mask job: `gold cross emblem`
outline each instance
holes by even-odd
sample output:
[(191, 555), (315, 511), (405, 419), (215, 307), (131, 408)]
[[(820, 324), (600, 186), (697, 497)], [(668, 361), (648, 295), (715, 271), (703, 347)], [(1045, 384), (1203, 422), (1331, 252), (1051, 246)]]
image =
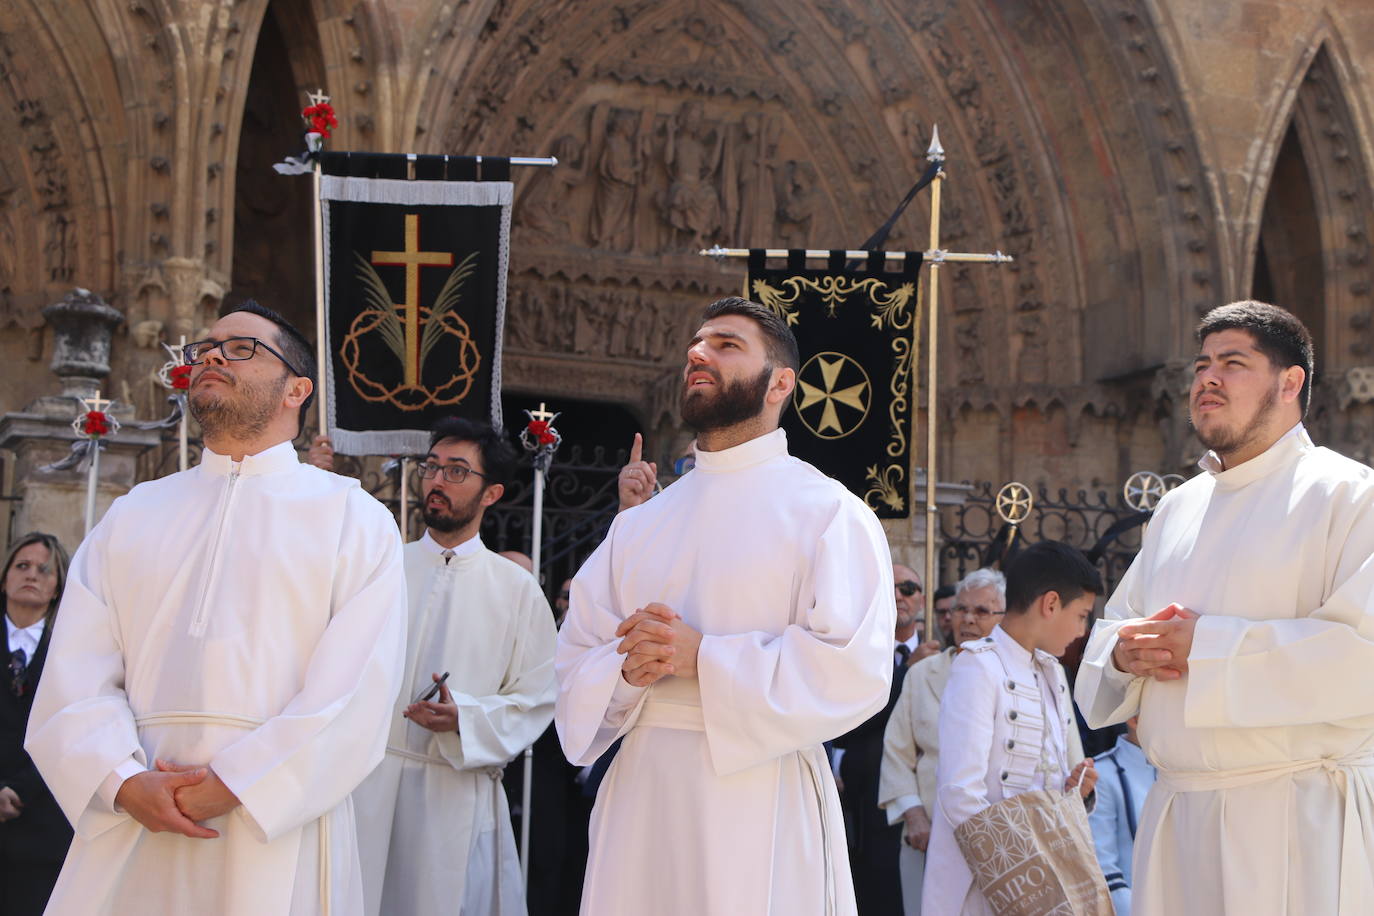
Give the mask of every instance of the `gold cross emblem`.
[(799, 371), (794, 401), (799, 416), (808, 429), (820, 438), (837, 439), (853, 433), (864, 421), (870, 407), (872, 388), (868, 375), (860, 364), (844, 354), (828, 351), (814, 354)]
[(405, 266), (405, 300), (401, 303), (404, 319), (404, 384), (408, 387), (418, 387), (420, 367), (420, 271), (422, 267), (453, 267), (453, 256), (451, 252), (429, 252), (421, 250), (419, 239), (419, 214), (406, 214), (404, 218), (405, 249), (401, 251), (373, 251), (371, 263), (376, 266)]
[(1003, 486), (999, 491), (996, 497), (996, 506), (998, 513), (1004, 522), (1013, 525), (1018, 525), (1026, 519), (1033, 507), (1034, 501), (1031, 491), (1027, 486), (1018, 482), (1010, 482)]

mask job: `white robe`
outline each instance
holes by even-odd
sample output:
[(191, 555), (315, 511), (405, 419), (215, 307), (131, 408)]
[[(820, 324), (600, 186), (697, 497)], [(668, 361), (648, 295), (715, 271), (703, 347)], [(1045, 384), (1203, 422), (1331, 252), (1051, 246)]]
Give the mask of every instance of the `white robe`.
[[(622, 914), (851, 914), (855, 907), (838, 795), (820, 743), (855, 728), (885, 705), (890, 691), (895, 623), (890, 553), (874, 513), (834, 481), (786, 453), (785, 435), (779, 430), (727, 450), (698, 453), (695, 469), (648, 503), (618, 515), (607, 538), (574, 578), (568, 619), (558, 635), (559, 696), (555, 718), (568, 759), (590, 765), (621, 735), (627, 736), (600, 789), (593, 816), (582, 913), (603, 916)], [(704, 634), (698, 656), (698, 679), (667, 677), (645, 690), (624, 682), (614, 629), (638, 608), (662, 601)]]
[[(403, 663), (405, 592), (397, 527), (389, 512), (351, 480), (300, 464), (289, 441), (235, 463), (208, 450), (194, 469), (140, 485), (114, 504), (74, 557), (25, 745), (77, 832), (48, 908), (52, 914), (214, 913), (224, 915), (361, 913), (362, 898), (350, 794), (380, 759)], [(199, 840), (168, 832), (151, 833), (112, 803), (123, 778), (151, 767), (158, 757), (185, 764), (208, 764), (243, 803), (229, 814), (207, 821), (221, 836)]]
[[(1260, 456), (1223, 472), (1213, 456), (1203, 459), (1204, 472), (1161, 500), (1137, 557), (1110, 601), (1087, 647), (1075, 690), (1084, 715), (1094, 728), (1139, 714), (1139, 740), (1159, 777), (1143, 808), (1135, 846), (1133, 912), (1138, 916), (1172, 913), (1363, 914), (1374, 912), (1374, 552), (1374, 471), (1312, 443), (1300, 425)], [(1116, 670), (1110, 658), (1122, 620), (1154, 614), (1174, 601), (1200, 613), (1185, 678), (1167, 683), (1131, 677)]]
[[(354, 793), (367, 913), (421, 916), (524, 913), (524, 895), (501, 769), (543, 732), (552, 718), (555, 693), (553, 662), (555, 632), (552, 613), (534, 577), (514, 563), (487, 550), (476, 537), (460, 547), (447, 564), (429, 534), (404, 548), (410, 610), (404, 686), (393, 713), (385, 760)], [(433, 683), (431, 673), (450, 673), (447, 685), (458, 708), (458, 731), (439, 735), (400, 716), (411, 700)]]
[[(938, 728), (940, 703), (948, 681), (956, 648), (950, 648), (922, 660), (911, 667), (903, 681), (901, 692), (886, 726), (877, 802), (886, 812), (889, 824), (903, 823), (903, 814), (912, 807), (924, 807), (927, 815), (933, 815), (939, 748)], [(904, 913), (917, 914), (921, 909), (921, 885), (923, 881), (926, 853), (913, 848), (902, 839), (900, 847), (899, 861)]]

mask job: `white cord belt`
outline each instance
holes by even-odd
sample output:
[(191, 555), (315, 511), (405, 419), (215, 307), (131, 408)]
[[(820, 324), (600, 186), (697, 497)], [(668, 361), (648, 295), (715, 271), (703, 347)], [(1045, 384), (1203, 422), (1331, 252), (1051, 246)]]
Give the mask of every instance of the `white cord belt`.
[[(165, 711), (136, 716), (134, 721), (139, 727), (169, 725), (217, 725), (252, 730), (264, 724), (265, 719), (231, 714), (190, 711)], [(319, 854), (319, 897), (322, 916), (329, 916), (331, 909), (331, 867), (329, 817), (328, 812), (317, 819)]]

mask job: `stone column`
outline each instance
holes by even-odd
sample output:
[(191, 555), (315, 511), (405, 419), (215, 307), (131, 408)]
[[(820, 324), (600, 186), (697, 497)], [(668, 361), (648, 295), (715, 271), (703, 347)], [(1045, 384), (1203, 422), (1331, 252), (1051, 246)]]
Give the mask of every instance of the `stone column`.
[[(73, 552), (83, 537), (86, 477), (85, 467), (64, 471), (43, 471), (42, 467), (66, 457), (78, 436), (71, 423), (84, 409), (79, 399), (94, 395), (108, 375), (113, 330), (123, 321), (123, 315), (92, 292), (78, 288), (42, 311), (53, 331), (54, 349), (51, 367), (63, 386), (60, 394), (41, 397), (21, 411), (0, 416), (0, 447), (14, 453), (14, 481), (19, 504), (9, 530), (16, 536), (36, 529), (54, 534)], [(97, 497), (97, 515), (102, 515), (113, 500), (134, 486), (137, 456), (159, 443), (160, 432), (140, 430), (126, 424), (102, 449)], [(115, 403), (106, 411), (127, 424), (133, 413), (129, 406)]]

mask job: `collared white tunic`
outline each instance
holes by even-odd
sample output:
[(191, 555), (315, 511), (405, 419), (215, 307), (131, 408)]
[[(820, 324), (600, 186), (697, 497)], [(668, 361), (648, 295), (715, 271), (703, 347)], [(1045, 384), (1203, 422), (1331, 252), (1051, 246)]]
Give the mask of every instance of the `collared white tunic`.
[[(591, 764), (621, 735), (627, 736), (600, 789), (593, 816), (582, 912), (599, 916), (651, 912), (665, 916), (852, 914), (855, 907), (838, 796), (821, 744), (856, 727), (884, 706), (890, 693), (895, 621), (890, 555), (883, 532), (872, 511), (830, 478), (787, 454), (785, 436), (780, 430), (720, 452), (698, 452), (696, 468), (659, 495), (617, 517), (607, 538), (574, 578), (570, 610), (558, 639), (559, 696), (555, 718), (566, 755), (575, 764)], [(702, 634), (696, 679), (666, 677), (645, 690), (623, 681), (615, 628), (626, 618), (653, 601), (664, 602)]]
[[(48, 907), (51, 913), (144, 916), (151, 913), (314, 916), (362, 913), (351, 792), (382, 757), (387, 723), (400, 683), (405, 637), (405, 588), (397, 527), (393, 516), (354, 481), (300, 464), (289, 441), (238, 462), (206, 450), (198, 467), (140, 485), (114, 503), (74, 556), (25, 745), (77, 833)], [(228, 814), (206, 822), (220, 837), (199, 840), (168, 832), (151, 833), (113, 803), (122, 779), (152, 767), (155, 757), (191, 765), (208, 764), (243, 804)]]
[[(534, 577), (514, 563), (486, 549), (476, 537), (458, 546), (446, 563), (441, 547), (428, 534), (404, 548), (410, 615), (404, 686), (392, 714), (386, 759), (354, 793), (367, 913), (411, 916), (524, 914), (524, 895), (508, 807), (501, 780), (504, 765), (536, 740), (551, 720), (555, 693), (553, 662), (555, 631), (552, 613)], [(412, 699), (433, 684), (431, 673), (444, 674), (458, 711), (457, 732), (438, 734), (400, 716)]]
[(932, 916), (983, 916), (992, 912), (955, 841), (954, 830), (975, 814), (996, 803), (1026, 791), (1047, 787), (1042, 760), (1055, 764), (1049, 788), (1063, 788), (1070, 772), (1083, 758), (1064, 670), (1053, 657), (1042, 651), (1029, 652), (998, 626), (984, 639), (965, 643), (952, 665), (941, 707), (939, 728), (940, 754), (937, 770), (936, 804), (922, 895), (923, 912)]
[[(1203, 473), (1166, 495), (1157, 508), (1139, 554), (1111, 598), (1086, 650), (1075, 691), (1088, 724), (1098, 727), (1138, 714), (1140, 743), (1160, 776), (1145, 805), (1136, 842), (1132, 912), (1139, 916), (1185, 912), (1348, 915), (1374, 913), (1374, 565), (1374, 470), (1313, 444), (1301, 424), (1259, 456), (1224, 471), (1213, 454), (1202, 460)], [(1127, 620), (1152, 615), (1175, 601), (1203, 616), (1197, 621), (1186, 677), (1164, 683), (1117, 672), (1111, 658), (1119, 627)]]

